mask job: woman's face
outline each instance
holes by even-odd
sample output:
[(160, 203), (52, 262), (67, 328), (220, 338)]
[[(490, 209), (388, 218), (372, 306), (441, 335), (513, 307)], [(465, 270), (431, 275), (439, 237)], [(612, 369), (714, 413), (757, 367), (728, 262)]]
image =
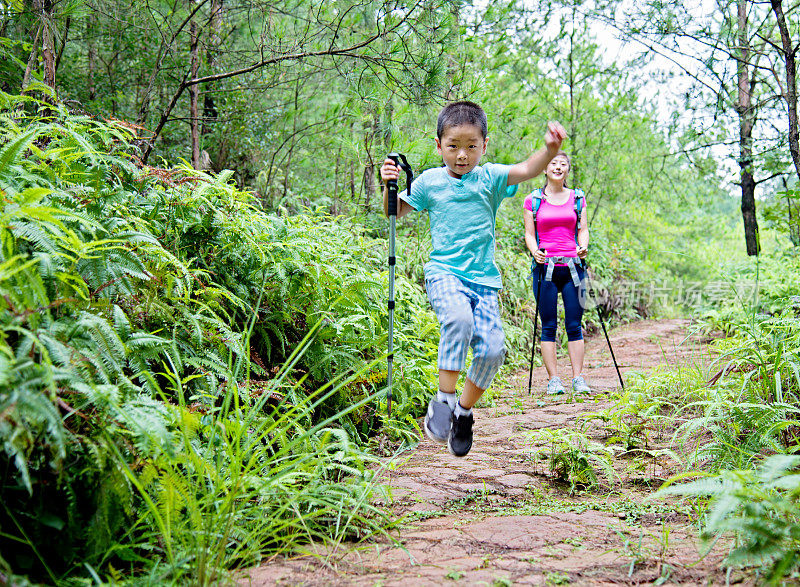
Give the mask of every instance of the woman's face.
[(563, 184), (570, 170), (570, 165), (568, 159), (563, 155), (558, 155), (549, 162), (545, 171), (548, 181), (550, 181)]

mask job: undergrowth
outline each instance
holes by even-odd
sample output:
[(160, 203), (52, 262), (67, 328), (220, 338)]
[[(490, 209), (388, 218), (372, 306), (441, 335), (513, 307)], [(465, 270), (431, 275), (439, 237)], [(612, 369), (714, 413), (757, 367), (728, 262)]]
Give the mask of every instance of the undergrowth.
[(793, 273), (786, 268), (798, 266), (794, 250), (756, 261), (753, 265), (741, 269), (732, 280), (751, 280), (757, 293), (748, 297), (733, 294), (715, 308), (700, 312), (695, 334), (718, 334), (710, 346), (712, 355), (700, 361), (658, 371), (629, 385), (625, 393), (618, 393), (611, 408), (585, 416), (605, 428), (608, 438), (633, 447), (647, 447), (653, 438), (669, 437), (668, 444), (675, 449), (673, 461), (680, 464), (684, 470), (667, 481), (658, 496), (681, 496), (703, 507), (694, 519), (710, 549), (721, 536), (733, 536), (736, 544), (724, 561), (725, 567), (753, 567), (768, 583), (776, 584), (799, 577), (798, 539), (800, 463), (800, 341), (800, 291)]
[(123, 123), (100, 121), (25, 97), (0, 94), (0, 317), (0, 438), (1, 442), (0, 574), (3, 582), (124, 581), (135, 576), (148, 583), (209, 584), (226, 580), (228, 571), (311, 540), (337, 541), (385, 532), (392, 522), (372, 505), (380, 465), (364, 446), (417, 441), (416, 416), (433, 381), (433, 320), (419, 286), (401, 276), (398, 280), (396, 405), (392, 420), (385, 419), (386, 273), (384, 245), (363, 237), (356, 223), (312, 212), (288, 218), (268, 215), (230, 180), (232, 174), (207, 175), (186, 167), (156, 168), (139, 165), (129, 144), (136, 138)]

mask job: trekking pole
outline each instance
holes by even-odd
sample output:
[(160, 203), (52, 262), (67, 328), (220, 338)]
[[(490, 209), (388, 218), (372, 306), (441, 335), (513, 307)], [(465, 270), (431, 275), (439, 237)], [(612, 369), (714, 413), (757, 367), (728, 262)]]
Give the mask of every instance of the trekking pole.
[[(387, 367), (387, 416), (391, 417), (392, 398), (392, 382), (393, 352), (393, 327), (395, 300), (394, 295), (395, 269), (396, 260), (395, 253), (396, 229), (396, 221), (398, 206), (397, 196), (398, 184), (397, 179), (387, 180), (388, 204), (387, 209), (389, 220), (389, 256), (388, 260), (389, 266), (389, 299), (388, 303), (389, 321)], [(413, 179), (412, 170), (404, 155), (399, 153), (391, 153), (386, 156), (390, 159), (406, 173), (407, 190), (410, 190)]]
[(595, 304), (602, 329), (607, 342), (608, 346), (620, 383), (622, 389), (624, 390), (624, 382), (617, 362), (614, 353), (607, 331), (603, 317), (602, 309), (594, 293), (591, 280), (589, 277), (589, 268), (584, 259), (584, 265), (586, 269), (587, 279), (587, 292), (592, 298)]
[[(528, 394), (531, 395), (532, 385), (532, 375), (534, 363), (534, 357), (536, 342), (536, 337), (538, 325), (538, 321), (540, 298), (542, 277), (541, 273), (541, 269), (538, 270), (538, 280), (536, 298), (536, 304), (533, 335), (529, 373)], [(539, 266), (534, 257), (534, 263)]]

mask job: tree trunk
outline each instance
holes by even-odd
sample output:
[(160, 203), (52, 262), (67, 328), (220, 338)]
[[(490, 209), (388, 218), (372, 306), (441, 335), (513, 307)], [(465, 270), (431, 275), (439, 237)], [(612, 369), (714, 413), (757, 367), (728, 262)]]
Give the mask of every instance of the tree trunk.
[(96, 18), (93, 12), (88, 15), (86, 27), (87, 49), (87, 60), (88, 64), (87, 77), (87, 84), (88, 96), (90, 100), (94, 100), (96, 96), (96, 91), (95, 78), (97, 66), (97, 54), (95, 44), (94, 30), (96, 23)]
[(43, 70), (43, 80), (44, 84), (53, 89), (55, 96), (56, 61), (56, 57), (52, 15), (53, 6), (51, 0), (36, 0), (33, 5), (38, 5), (42, 26), (42, 48)]
[(36, 29), (33, 42), (31, 47), (31, 51), (23, 77), (22, 88), (23, 93), (29, 84), (32, 73), (38, 61), (39, 47), (39, 40), (42, 30), (41, 23)]
[(752, 106), (752, 98), (748, 65), (750, 56), (747, 16), (747, 0), (738, 0), (737, 8), (738, 12), (739, 57), (737, 61), (738, 95), (736, 110), (739, 117), (739, 141), (740, 151), (739, 158), (741, 189), (741, 208), (744, 226), (747, 255), (758, 255), (760, 251), (759, 235), (755, 202), (755, 182), (752, 171), (753, 158), (752, 153), (752, 132), (754, 124), (754, 112)]
[(55, 62), (55, 72), (57, 72), (63, 55), (68, 38), (69, 33), (71, 25), (71, 17), (66, 17), (65, 29), (61, 41), (58, 52)]
[[(208, 0), (194, 0), (189, 3), (194, 5), (189, 15), (172, 32), (169, 39), (167, 39), (168, 30), (161, 31), (162, 40), (155, 63), (149, 77), (147, 86), (142, 96), (136, 124), (145, 125), (149, 115), (152, 93), (156, 84), (156, 80), (161, 72), (164, 60), (167, 54), (171, 52), (174, 44), (187, 25), (193, 23), (196, 14)], [(187, 76), (185, 75), (170, 103), (169, 109), (174, 108), (185, 87)], [(161, 128), (166, 122), (169, 113), (162, 114), (159, 124), (159, 128), (154, 134), (153, 140), (159, 136)], [(152, 145), (148, 145), (143, 155), (143, 160), (145, 163), (152, 149)], [(159, 91), (163, 91), (162, 87)]]
[(771, 0), (771, 6), (775, 15), (781, 38), (785, 63), (786, 84), (785, 95), (788, 110), (789, 132), (789, 148), (798, 178), (800, 180), (800, 155), (797, 103), (796, 60), (796, 49), (793, 48), (782, 7), (782, 0)]
[(369, 208), (373, 196), (377, 188), (376, 181), (375, 162), (372, 150), (374, 143), (379, 131), (380, 119), (379, 109), (374, 107), (372, 119), (364, 122), (364, 144), (366, 159), (363, 175), (364, 203), (364, 208)]
[[(197, 84), (189, 85), (190, 110), (192, 165), (195, 169), (200, 169), (199, 125), (198, 116), (198, 95), (199, 89)], [(198, 73), (199, 65), (198, 36), (198, 27), (193, 20), (190, 25), (191, 49), (191, 79), (195, 79)]]
[(356, 201), (355, 175), (354, 168), (354, 164), (351, 159), (349, 167), (349, 178), (351, 197), (351, 201), (355, 203)]
[[(392, 134), (393, 112), (393, 94), (390, 94), (387, 101), (384, 113), (385, 120), (384, 137), (384, 145), (387, 153), (392, 149)], [(384, 157), (380, 157), (381, 162)]]
[(339, 189), (339, 180), (342, 148), (341, 143), (337, 151), (334, 174), (334, 187), (331, 208), (331, 215), (338, 215)]
[(285, 199), (288, 194), (290, 185), (291, 165), (294, 149), (296, 144), (297, 130), (297, 125), (299, 114), (299, 94), (301, 81), (299, 77), (295, 84), (294, 99), (293, 107), (294, 111), (294, 115), (292, 118), (292, 133), (286, 163), (284, 169), (283, 196)]
[[(210, 29), (210, 38), (206, 55), (206, 61), (207, 69), (210, 73), (214, 72), (217, 55), (222, 37), (221, 33), (223, 0), (212, 0), (211, 9), (211, 14), (209, 19)], [(203, 102), (203, 121), (201, 134), (205, 135), (211, 131), (211, 127), (218, 117), (218, 112), (214, 100), (212, 90), (213, 81), (205, 84)]]

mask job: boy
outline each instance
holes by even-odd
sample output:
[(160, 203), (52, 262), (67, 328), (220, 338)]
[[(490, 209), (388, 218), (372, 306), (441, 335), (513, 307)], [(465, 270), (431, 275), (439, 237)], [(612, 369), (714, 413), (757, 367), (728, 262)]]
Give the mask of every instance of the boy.
[[(440, 325), (440, 339), (438, 356), (439, 390), (430, 402), (424, 423), (425, 434), (434, 441), (447, 444), (451, 453), (460, 457), (468, 453), (472, 445), (473, 406), (490, 384), (505, 359), (504, 334), (500, 317), (497, 291), (502, 287), (500, 273), (494, 261), (496, 213), (502, 200), (515, 194), (518, 184), (539, 175), (558, 151), (566, 134), (560, 123), (550, 123), (545, 138), (546, 147), (531, 155), (526, 161), (514, 165), (478, 164), (488, 145), (486, 113), (477, 104), (465, 101), (448, 104), (438, 115), (436, 147), (444, 162), (444, 167), (426, 170), (413, 182), (411, 191), (399, 195), (397, 218), (403, 217), (412, 210), (428, 210), (433, 247), (430, 260), (424, 267), (427, 293)], [(473, 348), (473, 359), (460, 399), (455, 394), (457, 380), (464, 365), (468, 347)], [(399, 178), (399, 169), (387, 158), (380, 171), (383, 182)], [(384, 211), (388, 214), (388, 190), (384, 187)]]

